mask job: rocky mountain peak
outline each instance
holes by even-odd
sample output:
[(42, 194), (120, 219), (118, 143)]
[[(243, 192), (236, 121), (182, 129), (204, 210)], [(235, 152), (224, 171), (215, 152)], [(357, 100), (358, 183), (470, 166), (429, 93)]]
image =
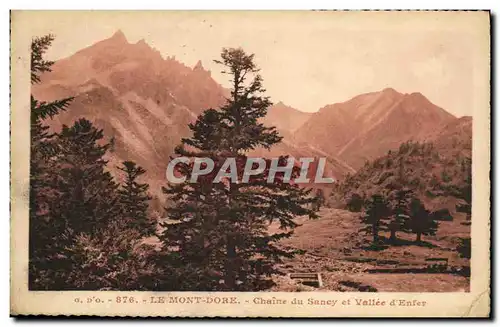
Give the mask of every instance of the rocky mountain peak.
[(401, 94), (393, 88), (389, 87), (386, 88), (385, 87), (382, 91), (382, 93), (389, 94)]
[(193, 70), (204, 70), (204, 68), (201, 60), (198, 60), (198, 62), (196, 64), (193, 68)]
[(107, 40), (111, 41), (123, 43), (128, 43), (127, 39), (125, 35), (121, 30), (118, 30)]
[(140, 39), (136, 44), (136, 45), (141, 46), (145, 46), (149, 47), (149, 46), (145, 41), (144, 39)]
[(198, 60), (198, 61), (194, 67), (193, 68), (193, 72), (197, 72), (200, 73), (205, 74), (210, 77), (211, 77), (211, 73), (210, 71), (205, 69), (203, 65), (201, 60)]

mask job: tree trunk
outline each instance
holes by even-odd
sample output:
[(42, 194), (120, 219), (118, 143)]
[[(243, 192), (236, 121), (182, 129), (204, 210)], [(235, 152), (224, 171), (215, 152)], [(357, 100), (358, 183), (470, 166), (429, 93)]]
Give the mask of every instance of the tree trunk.
[(390, 224), (389, 227), (391, 232), (390, 237), (391, 244), (392, 243), (396, 242), (397, 236), (396, 234), (398, 229), (398, 224), (393, 220)]
[(416, 242), (419, 243), (421, 242), (421, 234), (422, 233), (418, 232), (415, 234), (417, 235)]
[(229, 291), (234, 291), (236, 284), (236, 276), (235, 272), (234, 261), (236, 257), (236, 250), (234, 242), (233, 237), (228, 235), (227, 238), (226, 251), (225, 274), (224, 278), (225, 288)]
[(393, 227), (391, 230), (390, 239), (391, 242), (395, 242), (397, 238), (396, 235), (396, 231)]
[(378, 230), (378, 226), (374, 224), (372, 227), (373, 239), (373, 244), (378, 244), (379, 239)]

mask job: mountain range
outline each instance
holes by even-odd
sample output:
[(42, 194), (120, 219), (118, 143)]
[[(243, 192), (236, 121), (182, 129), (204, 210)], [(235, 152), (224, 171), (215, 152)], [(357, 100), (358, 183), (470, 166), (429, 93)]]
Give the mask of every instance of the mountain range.
[[(33, 86), (32, 93), (38, 100), (47, 101), (71, 96), (75, 97), (70, 108), (56, 117), (50, 124), (55, 128), (63, 124), (71, 125), (76, 118), (85, 117), (104, 130), (106, 136), (115, 140), (114, 150), (108, 157), (112, 167), (116, 167), (123, 160), (134, 160), (148, 171), (148, 179), (153, 195), (160, 195), (160, 187), (165, 185), (165, 169), (176, 145), (189, 134), (188, 123), (193, 122), (204, 109), (221, 107), (229, 92), (213, 79), (209, 70), (205, 69), (200, 61), (193, 67), (189, 67), (172, 57), (164, 57), (143, 40), (130, 44), (122, 32), (118, 31), (113, 36), (79, 51), (67, 58), (57, 60), (52, 67), (52, 72), (44, 74), (40, 84)], [(340, 180), (346, 173), (353, 173), (368, 161), (383, 155), (389, 150), (398, 148), (401, 143), (410, 140), (439, 140), (439, 145), (445, 151), (451, 150), (456, 142), (468, 142), (472, 139), (471, 117), (457, 118), (429, 101), (424, 95), (418, 93), (404, 94), (388, 87), (382, 91), (362, 94), (342, 103), (328, 105), (313, 113), (306, 113), (279, 102), (271, 107), (262, 122), (276, 127), (284, 137), (283, 142), (270, 150), (257, 150), (249, 155), (273, 156), (285, 153), (294, 156), (327, 157), (327, 174)]]
[(391, 88), (387, 88), (381, 91), (359, 95), (345, 102), (326, 106), (322, 108), (294, 133), (295, 139), (299, 142), (311, 142), (324, 151), (340, 158), (356, 169), (362, 166), (365, 162), (385, 154), (388, 150), (396, 148), (403, 142), (409, 140), (425, 140), (434, 132), (443, 128), (457, 119), (445, 110), (433, 104), (424, 96), (420, 93), (402, 94)]

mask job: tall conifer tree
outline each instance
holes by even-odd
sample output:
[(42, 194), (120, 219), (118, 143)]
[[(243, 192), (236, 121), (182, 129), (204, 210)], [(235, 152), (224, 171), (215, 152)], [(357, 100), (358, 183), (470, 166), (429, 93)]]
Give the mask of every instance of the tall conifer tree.
[(125, 179), (124, 183), (119, 190), (119, 201), (121, 206), (123, 217), (120, 218), (124, 221), (125, 228), (131, 228), (137, 230), (141, 236), (150, 236), (155, 234), (156, 230), (156, 224), (148, 215), (149, 202), (152, 198), (148, 193), (149, 185), (146, 183), (139, 183), (138, 179), (146, 172), (142, 167), (131, 161), (124, 161), (123, 166), (118, 168), (125, 174)]
[(109, 222), (117, 218), (119, 211), (117, 191), (117, 185), (106, 168), (107, 162), (104, 157), (110, 147), (109, 143), (102, 143), (103, 136), (103, 130), (97, 128), (89, 121), (83, 118), (78, 120), (70, 127), (63, 125), (62, 130), (58, 135), (58, 144), (61, 154), (58, 158), (59, 171), (58, 176), (58, 187), (61, 193), (57, 206), (53, 211), (59, 215), (60, 219), (67, 222), (70, 229), (73, 233), (93, 233), (106, 227)]
[[(58, 149), (54, 133), (49, 132), (49, 128), (45, 123), (46, 119), (51, 119), (61, 111), (65, 111), (73, 98), (67, 98), (50, 102), (40, 102), (31, 95), (30, 104), (30, 132), (31, 136), (30, 149), (30, 161), (29, 230), (29, 289), (48, 289), (50, 283), (55, 279), (56, 270), (53, 269), (53, 258), (57, 257), (58, 252), (55, 240), (62, 234), (64, 225), (54, 220), (49, 209), (57, 195), (57, 191), (54, 186), (54, 177), (51, 173), (55, 164), (54, 158), (58, 155)], [(54, 39), (52, 35), (36, 37), (31, 42), (31, 83), (35, 84), (41, 82), (41, 74), (49, 72), (53, 62), (44, 59), (44, 55)]]
[[(266, 183), (269, 169), (250, 177), (248, 182), (242, 182), (242, 171), (248, 160), (247, 152), (259, 147), (268, 149), (282, 140), (274, 127), (267, 127), (258, 121), (265, 116), (271, 103), (262, 85), (262, 79), (254, 62), (254, 55), (248, 55), (241, 49), (223, 49), (221, 59), (215, 62), (223, 66), (223, 73), (230, 76), (231, 95), (220, 109), (208, 109), (190, 126), (192, 137), (183, 139), (175, 154), (192, 158), (207, 157), (215, 161), (214, 174), (200, 177), (197, 183), (190, 183), (192, 164), (178, 164), (178, 174), (188, 177), (186, 181), (163, 189), (175, 205), (167, 209), (168, 218), (174, 222), (163, 225), (166, 229), (162, 236), (164, 249), (183, 263), (199, 273), (192, 281), (186, 280), (187, 288), (236, 290), (241, 289), (255, 289), (260, 277), (275, 272), (273, 266), (283, 258), (293, 256), (294, 251), (280, 247), (278, 241), (291, 235), (296, 224), (294, 218), (300, 215), (307, 215), (312, 218), (316, 217), (315, 212), (308, 207), (315, 201), (309, 191), (283, 181), (283, 176), (278, 175), (273, 183)], [(214, 176), (228, 159), (233, 161), (239, 172), (237, 180), (226, 177), (219, 182), (214, 180)], [(276, 233), (270, 233), (268, 227), (271, 222), (276, 222), (283, 230)], [(288, 163), (288, 158), (281, 157), (281, 165)], [(213, 276), (202, 280), (201, 275)]]
[(422, 202), (417, 198), (413, 198), (410, 203), (410, 219), (408, 225), (411, 231), (416, 234), (416, 242), (420, 243), (422, 239), (422, 235), (435, 235), (437, 231), (439, 224), (432, 217), (431, 213), (427, 210)]
[[(61, 111), (66, 110), (73, 98), (68, 98), (51, 102), (41, 102), (31, 97), (30, 201), (29, 286), (31, 290), (96, 289), (150, 289), (154, 287), (157, 273), (153, 260), (148, 259), (154, 255), (153, 249), (141, 243), (143, 233), (151, 234), (151, 226), (144, 227), (140, 224), (123, 225), (124, 210), (127, 206), (129, 215), (125, 220), (132, 214), (140, 217), (135, 222), (144, 220), (147, 207), (147, 185), (138, 183), (134, 180), (144, 172), (141, 168), (131, 164), (125, 164), (125, 169), (129, 176), (123, 193), (118, 193), (117, 186), (108, 170), (105, 157), (113, 144), (104, 142), (103, 132), (86, 119), (79, 119), (70, 126), (63, 125), (59, 133), (50, 132), (45, 120), (53, 118)], [(53, 36), (47, 36), (33, 39), (31, 47), (31, 83), (41, 83), (41, 74), (49, 71), (53, 62), (44, 59), (44, 54), (53, 40)], [(128, 193), (135, 195), (137, 202), (125, 201)]]
[(395, 191), (394, 196), (392, 207), (392, 218), (388, 226), (391, 233), (390, 238), (391, 242), (395, 242), (397, 238), (397, 231), (406, 231), (407, 229), (408, 221), (410, 217), (410, 205), (411, 199), (414, 193), (413, 191), (405, 187)]
[(366, 204), (367, 208), (365, 214), (360, 217), (361, 222), (366, 225), (360, 230), (364, 232), (372, 235), (373, 239), (373, 244), (377, 245), (379, 241), (379, 232), (383, 230), (387, 230), (387, 219), (390, 213), (390, 209), (386, 199), (382, 195), (378, 194), (374, 194), (370, 200)]

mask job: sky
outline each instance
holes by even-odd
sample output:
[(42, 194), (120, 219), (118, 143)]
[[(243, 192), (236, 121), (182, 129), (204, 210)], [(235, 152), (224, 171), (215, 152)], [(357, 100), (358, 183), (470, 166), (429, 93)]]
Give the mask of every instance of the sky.
[(211, 70), (215, 80), (228, 88), (227, 76), (222, 75), (213, 60), (218, 58), (223, 47), (242, 47), (246, 52), (254, 53), (269, 96), (273, 102), (281, 101), (290, 106), (306, 112), (314, 112), (328, 104), (342, 102), (362, 93), (378, 91), (390, 86), (402, 93), (421, 92), (432, 102), (458, 117), (472, 114), (482, 102), (478, 97), (480, 88), (487, 87), (489, 51), (488, 14), (480, 12), (313, 12), (155, 12), (151, 11), (131, 12), (104, 12), (100, 11), (66, 12), (15, 12), (12, 16), (13, 29), (19, 23), (34, 36), (52, 33), (57, 37), (47, 55), (49, 59), (55, 60), (69, 56), (79, 50), (111, 36), (118, 30), (122, 30), (130, 43), (143, 39), (165, 57), (172, 56), (189, 66), (194, 66), (199, 59), (205, 68)]

